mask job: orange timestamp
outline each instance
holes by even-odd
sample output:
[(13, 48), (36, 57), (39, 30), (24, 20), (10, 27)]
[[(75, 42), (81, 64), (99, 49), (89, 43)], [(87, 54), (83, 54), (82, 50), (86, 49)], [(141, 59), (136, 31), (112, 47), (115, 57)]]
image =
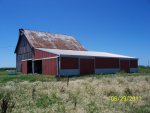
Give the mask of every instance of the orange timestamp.
[(141, 101), (142, 101), (142, 96), (110, 96), (110, 100), (113, 102), (133, 102), (138, 101), (136, 102)]

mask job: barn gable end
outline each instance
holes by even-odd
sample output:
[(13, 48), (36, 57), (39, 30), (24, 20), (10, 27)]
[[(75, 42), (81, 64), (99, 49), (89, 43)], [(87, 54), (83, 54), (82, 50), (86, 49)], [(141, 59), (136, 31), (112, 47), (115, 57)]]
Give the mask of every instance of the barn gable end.
[(30, 59), (32, 59), (33, 54), (31, 53), (33, 52), (32, 48), (29, 43), (24, 34), (22, 34), (21, 30), (19, 34), (19, 39), (15, 50), (16, 56), (16, 70), (20, 72), (21, 70), (21, 66), (22, 68), (21, 64), (21, 60)]

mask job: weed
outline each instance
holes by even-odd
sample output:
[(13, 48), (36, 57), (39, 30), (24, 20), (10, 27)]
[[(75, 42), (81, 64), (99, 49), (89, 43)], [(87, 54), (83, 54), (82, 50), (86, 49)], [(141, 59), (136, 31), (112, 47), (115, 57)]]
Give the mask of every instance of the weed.
[[(94, 76), (86, 76), (69, 78), (69, 87), (66, 86), (66, 78), (62, 78), (57, 82), (55, 77), (38, 75), (37, 76), (29, 75), (22, 75), (18, 72), (17, 76), (12, 76), (2, 75), (6, 72), (2, 72), (0, 75), (0, 112), (5, 111), (9, 113), (22, 113), (26, 112), (39, 113), (102, 113), (100, 112), (107, 113), (149, 113), (150, 104), (149, 102), (150, 98), (149, 94), (150, 90), (150, 84), (149, 82), (150, 78), (149, 74), (145, 74), (144, 73), (142, 77), (142, 72), (129, 74), (125, 74), (125, 76), (120, 74), (98, 75)], [(142, 96), (141, 102), (134, 102), (130, 104), (132, 102), (112, 102), (109, 96), (120, 96), (125, 95)]]
[(36, 92), (35, 94), (36, 90), (35, 87), (33, 87), (32, 92), (32, 99), (36, 99), (35, 98)]
[(36, 104), (37, 107), (45, 108), (49, 106), (50, 105), (56, 104), (57, 103), (61, 101), (61, 99), (60, 98), (56, 96), (56, 93), (52, 93), (52, 95), (51, 96), (47, 96), (47, 95), (41, 97), (37, 99)]
[(109, 96), (115, 96), (119, 94), (114, 90), (108, 90), (107, 92), (106, 90), (106, 94), (109, 98)]
[(78, 99), (77, 95), (79, 94), (76, 94), (69, 92), (69, 100), (71, 100), (74, 106), (74, 109), (76, 109)]
[(58, 103), (56, 111), (58, 113), (66, 113), (66, 108), (63, 103)]
[(37, 99), (36, 104), (37, 107), (45, 108), (48, 107), (48, 106), (56, 103), (56, 100), (47, 96), (42, 96), (44, 97), (39, 97), (41, 98)]
[(91, 102), (87, 104), (87, 113), (99, 113), (100, 112), (98, 108), (98, 107), (94, 101), (89, 101)]
[(131, 108), (133, 109), (129, 112), (132, 113), (150, 113), (150, 104), (145, 105), (139, 106), (135, 108)]
[(132, 94), (132, 90), (128, 87), (126, 88), (125, 88), (124, 92), (126, 96), (131, 96)]
[(10, 113), (14, 107), (15, 105), (15, 101), (14, 103), (11, 99), (11, 93), (9, 92), (5, 92), (2, 94), (1, 92), (1, 100), (0, 98), (1, 102), (0, 101), (1, 105), (1, 111), (0, 109), (1, 113), (8, 113), (9, 112)]

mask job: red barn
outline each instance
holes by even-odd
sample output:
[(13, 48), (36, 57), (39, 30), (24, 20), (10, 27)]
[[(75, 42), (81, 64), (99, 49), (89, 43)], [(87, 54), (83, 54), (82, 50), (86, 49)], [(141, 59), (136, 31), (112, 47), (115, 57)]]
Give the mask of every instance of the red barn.
[(48, 75), (56, 75), (63, 76), (74, 75), (95, 74), (115, 73), (121, 70), (122, 70), (126, 72), (137, 72), (138, 63), (138, 59), (134, 57), (132, 57), (121, 55), (103, 52), (100, 52), (88, 51), (74, 38), (70, 36), (58, 34), (53, 34), (44, 32), (40, 32), (28, 30), (20, 29), (19, 32), (19, 39), (15, 50), (16, 56), (16, 67), (17, 71), (21, 71), (21, 72), (26, 74), (31, 73), (38, 73)]

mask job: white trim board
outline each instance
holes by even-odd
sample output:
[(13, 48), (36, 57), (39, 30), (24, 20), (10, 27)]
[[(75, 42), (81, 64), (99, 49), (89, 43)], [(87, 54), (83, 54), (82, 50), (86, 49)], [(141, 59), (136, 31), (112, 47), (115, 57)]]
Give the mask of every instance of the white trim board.
[(30, 59), (20, 60), (22, 61), (26, 61), (33, 60), (31, 61), (41, 60), (54, 59), (60, 57), (58, 56), (54, 57), (50, 57), (37, 59)]

